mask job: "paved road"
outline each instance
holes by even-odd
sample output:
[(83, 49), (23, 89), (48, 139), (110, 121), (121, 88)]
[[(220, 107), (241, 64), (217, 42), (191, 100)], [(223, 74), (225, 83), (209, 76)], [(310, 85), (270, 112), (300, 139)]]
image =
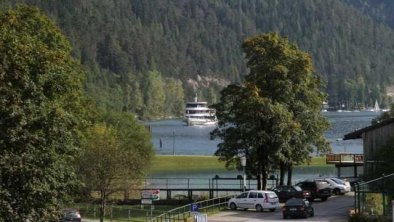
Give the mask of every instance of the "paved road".
[(232, 211), (228, 210), (208, 217), (208, 222), (246, 222), (269, 221), (275, 222), (280, 221), (308, 221), (331, 222), (343, 222), (347, 221), (348, 210), (354, 207), (354, 193), (352, 192), (345, 195), (339, 196), (334, 196), (330, 197), (327, 201), (323, 202), (317, 200), (313, 202), (313, 206), (315, 211), (315, 216), (307, 219), (288, 219), (284, 220), (280, 209), (275, 212), (258, 212), (250, 210), (248, 211), (236, 210), (238, 211)]

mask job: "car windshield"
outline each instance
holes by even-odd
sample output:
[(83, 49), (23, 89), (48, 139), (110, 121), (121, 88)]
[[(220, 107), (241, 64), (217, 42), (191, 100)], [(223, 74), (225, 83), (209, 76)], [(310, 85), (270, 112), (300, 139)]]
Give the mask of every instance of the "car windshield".
[(294, 189), (297, 191), (302, 191), (302, 189), (298, 186), (294, 186)]
[(289, 206), (296, 205), (301, 205), (303, 204), (303, 200), (302, 199), (292, 198), (294, 199), (289, 199), (286, 203), (285, 205), (291, 205)]
[(268, 193), (268, 197), (271, 198), (277, 198), (277, 195), (274, 193)]
[(301, 187), (307, 188), (307, 189), (315, 187), (314, 186), (314, 182), (308, 182), (304, 181), (306, 182), (302, 182), (298, 184), (297, 185)]
[(319, 189), (322, 189), (326, 187), (329, 187), (329, 183), (325, 181), (316, 181), (316, 183)]
[(344, 185), (346, 183), (343, 181), (335, 178), (331, 178), (331, 180), (338, 184), (340, 184)]
[(80, 215), (78, 211), (77, 210), (67, 209), (68, 210), (64, 210), (64, 218), (69, 219), (71, 219), (80, 218)]

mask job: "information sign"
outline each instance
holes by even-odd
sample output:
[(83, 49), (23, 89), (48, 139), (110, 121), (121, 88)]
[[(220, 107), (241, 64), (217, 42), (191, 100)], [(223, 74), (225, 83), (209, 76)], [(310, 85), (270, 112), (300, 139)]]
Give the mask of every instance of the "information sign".
[(198, 212), (199, 208), (198, 210), (198, 205), (194, 203), (192, 205), (191, 203), (190, 209), (191, 207), (190, 211), (193, 212)]
[(150, 199), (141, 199), (141, 204), (144, 205), (152, 205), (152, 202), (154, 202)]
[(148, 199), (153, 200), (155, 201), (160, 200), (160, 190), (158, 189), (154, 189), (150, 190), (145, 190), (141, 191), (141, 199)]
[(208, 219), (207, 214), (196, 213), (194, 216), (194, 221), (197, 222), (208, 222)]

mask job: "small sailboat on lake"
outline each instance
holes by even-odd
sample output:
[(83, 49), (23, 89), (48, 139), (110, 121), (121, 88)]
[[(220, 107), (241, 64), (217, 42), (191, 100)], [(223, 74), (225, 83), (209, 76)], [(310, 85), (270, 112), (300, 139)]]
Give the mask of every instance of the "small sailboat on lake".
[(381, 110), (379, 106), (378, 102), (376, 99), (374, 107), (369, 109), (368, 110), (368, 111), (375, 112), (380, 112)]

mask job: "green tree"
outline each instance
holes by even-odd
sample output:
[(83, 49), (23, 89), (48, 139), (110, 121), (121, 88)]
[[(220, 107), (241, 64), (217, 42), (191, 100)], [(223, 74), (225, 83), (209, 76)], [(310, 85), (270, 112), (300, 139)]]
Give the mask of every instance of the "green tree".
[(137, 123), (135, 119), (131, 114), (123, 113), (107, 113), (101, 118), (100, 122), (92, 127), (83, 146), (83, 151), (79, 163), (79, 175), (85, 186), (85, 192), (90, 194), (96, 191), (100, 193), (99, 199), (100, 205), (100, 221), (104, 220), (106, 207), (109, 197), (115, 193), (124, 192), (126, 199), (129, 189), (136, 185), (145, 174), (149, 168), (153, 153), (153, 149), (150, 140), (150, 135), (144, 126)]
[(245, 82), (244, 86), (230, 85), (221, 92), (221, 98), (219, 103), (214, 105), (219, 121), (219, 128), (213, 131), (213, 135), (222, 138), (223, 140), (215, 154), (222, 160), (227, 162), (226, 165), (236, 165), (240, 168), (239, 156), (247, 156), (247, 174), (256, 177), (258, 180), (257, 189), (265, 189), (269, 171), (275, 166), (274, 158), (280, 150), (291, 138), (291, 130), (295, 127), (291, 119), (291, 115), (282, 104), (277, 103), (273, 103), (271, 99), (261, 95), (259, 90), (256, 85)]
[(393, 118), (394, 118), (394, 103), (392, 103), (390, 108), (389, 111), (381, 113), (380, 115), (373, 119), (372, 118), (371, 124), (376, 124), (383, 121)]
[(84, 183), (85, 187), (88, 191), (97, 191), (99, 195), (100, 208), (99, 213), (100, 221), (103, 222), (105, 214), (106, 205), (110, 195), (118, 191), (121, 191), (123, 187), (118, 180), (118, 176), (124, 174), (123, 165), (124, 164), (123, 159), (124, 154), (121, 151), (119, 142), (117, 141), (115, 129), (108, 127), (104, 124), (98, 124), (93, 126), (87, 138), (80, 161), (79, 175)]
[(78, 142), (79, 128), (82, 122), (79, 116), (84, 114), (80, 105), (83, 74), (78, 63), (72, 59), (70, 44), (55, 25), (41, 12), (36, 7), (17, 6), (14, 10), (10, 10), (0, 15), (0, 145), (0, 217), (5, 221), (49, 221), (55, 218), (60, 207), (69, 200), (69, 195), (76, 186), (77, 181), (73, 164), (74, 158), (78, 153)]
[(127, 91), (126, 89), (127, 96), (126, 94), (127, 100), (127, 107), (129, 107), (128, 110), (129, 110), (133, 113), (137, 114), (139, 117), (140, 115), (141, 117), (144, 104), (143, 101), (143, 97), (140, 89), (140, 85), (138, 81), (134, 80), (129, 87), (129, 85), (127, 85)]
[(165, 101), (166, 107), (165, 105), (166, 112), (165, 112), (167, 117), (170, 116), (174, 115), (175, 117), (179, 117), (183, 115), (184, 113), (184, 93), (181, 81), (173, 79), (174, 78), (170, 78), (166, 81), (165, 86), (166, 90), (165, 91)]
[(276, 33), (265, 34), (247, 39), (243, 45), (250, 72), (246, 77), (242, 86), (231, 85), (223, 90), (220, 102), (215, 105), (219, 121), (219, 128), (212, 133), (222, 138), (224, 142), (220, 144), (216, 155), (229, 163), (234, 162), (234, 156), (245, 155), (251, 160), (257, 159), (249, 164), (250, 172), (259, 179), (258, 189), (264, 189), (267, 177), (269, 171), (279, 166), (281, 170), (287, 169), (289, 173), (288, 183), (291, 183), (291, 170), (293, 166), (308, 160), (310, 153), (314, 151), (325, 152), (330, 149), (322, 134), (328, 127), (328, 122), (320, 113), (320, 107), (325, 98), (321, 91), (322, 83), (318, 77), (314, 74), (311, 59), (309, 55), (299, 50), (297, 46), (288, 42), (287, 38), (282, 38)]
[(159, 118), (164, 116), (165, 104), (164, 82), (163, 81), (161, 75), (158, 71), (154, 70), (155, 71), (149, 71), (145, 79), (144, 86), (144, 91), (145, 93), (144, 98), (145, 108), (144, 112), (143, 112), (145, 116), (144, 117), (148, 119)]

